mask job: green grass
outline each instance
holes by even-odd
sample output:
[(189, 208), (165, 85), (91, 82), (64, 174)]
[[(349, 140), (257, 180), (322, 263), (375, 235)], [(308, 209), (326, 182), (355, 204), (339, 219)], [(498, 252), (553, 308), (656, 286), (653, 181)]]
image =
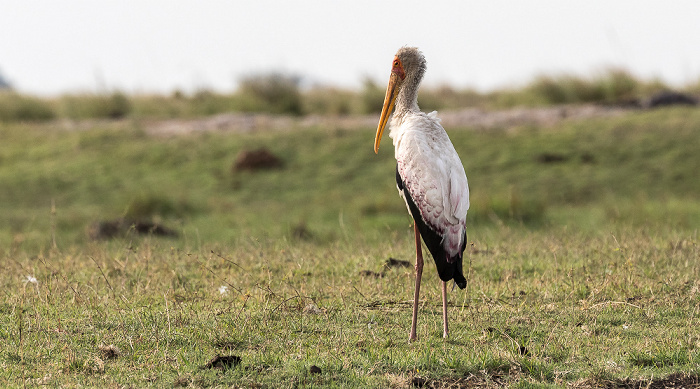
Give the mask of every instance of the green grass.
[[(393, 150), (387, 141), (376, 156), (372, 151), (373, 129), (341, 130), (326, 128), (247, 134), (206, 133), (168, 137), (149, 137), (138, 120), (80, 131), (63, 131), (50, 124), (0, 124), (0, 233), (0, 386), (18, 386), (365, 387), (410, 387), (416, 379), (435, 387), (475, 385), (529, 387), (591, 386), (654, 379), (678, 373), (697, 377), (700, 367), (698, 229), (700, 225), (700, 153), (700, 112), (691, 108), (632, 113), (614, 118), (563, 122), (552, 128), (523, 127), (485, 131), (448, 129), (470, 179), (472, 206), (469, 214), (468, 289), (450, 291), (451, 337), (443, 341), (438, 277), (429, 259), (424, 276), (417, 342), (408, 344), (413, 268), (389, 268), (381, 279), (359, 274), (366, 269), (380, 274), (388, 257), (413, 261), (411, 223), (395, 188)], [(178, 230), (179, 238), (128, 236), (114, 240), (90, 241), (85, 230), (94, 221), (125, 216), (147, 218)], [(266, 147), (286, 161), (283, 170), (233, 173), (231, 166), (239, 150)], [(224, 371), (199, 368), (217, 354), (241, 356), (240, 366)], [(113, 344), (121, 353), (109, 358), (99, 347)], [(321, 368), (321, 374), (310, 374), (312, 364)]]

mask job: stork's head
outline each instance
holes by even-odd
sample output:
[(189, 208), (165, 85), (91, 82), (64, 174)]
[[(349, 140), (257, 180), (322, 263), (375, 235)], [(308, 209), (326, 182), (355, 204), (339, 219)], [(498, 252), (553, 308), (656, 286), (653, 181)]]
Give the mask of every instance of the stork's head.
[[(392, 62), (392, 68), (375, 139), (374, 150), (377, 154), (382, 135), (400, 92), (404, 89), (409, 89), (413, 92), (417, 91), (418, 86), (423, 76), (426, 69), (426, 61), (422, 53), (416, 47), (402, 47), (397, 52)], [(415, 103), (415, 101), (402, 101), (403, 104), (410, 104)], [(415, 92), (411, 96), (415, 100)]]

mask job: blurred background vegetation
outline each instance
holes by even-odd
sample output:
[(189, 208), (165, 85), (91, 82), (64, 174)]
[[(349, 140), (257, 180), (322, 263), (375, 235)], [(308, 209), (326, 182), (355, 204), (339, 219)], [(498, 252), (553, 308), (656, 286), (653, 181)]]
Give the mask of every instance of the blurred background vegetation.
[[(381, 108), (384, 95), (384, 86), (368, 78), (364, 80), (362, 89), (358, 91), (326, 86), (303, 87), (300, 76), (278, 73), (251, 74), (240, 79), (238, 88), (231, 93), (221, 93), (209, 90), (202, 90), (191, 93), (176, 91), (169, 95), (127, 94), (121, 91), (72, 94), (44, 98), (17, 93), (8, 85), (0, 89), (0, 121), (6, 122), (95, 119), (149, 118), (159, 119), (174, 118), (193, 118), (229, 112), (281, 114), (288, 115), (360, 115), (377, 113)], [(672, 90), (660, 80), (641, 80), (625, 70), (612, 68), (590, 77), (584, 77), (568, 74), (553, 76), (541, 76), (520, 87), (484, 92), (468, 89), (456, 89), (447, 85), (424, 87), (420, 90), (419, 101), (423, 110), (454, 110), (469, 107), (488, 109), (501, 109), (519, 106), (531, 107), (564, 104), (591, 103), (618, 106), (638, 106), (655, 93)], [(675, 89), (694, 96), (700, 95), (700, 80)]]
[[(60, 231), (66, 242), (84, 242), (88, 237), (84, 230), (98, 221), (144, 220), (150, 223), (168, 222), (173, 228), (206, 241), (228, 241), (232, 235), (277, 237), (290, 235), (313, 236), (322, 241), (334, 241), (341, 224), (343, 237), (385, 229), (402, 229), (409, 222), (402, 202), (397, 200), (393, 181), (386, 176), (396, 164), (390, 149), (376, 157), (370, 146), (374, 128), (358, 123), (344, 129), (322, 121), (301, 128), (291, 119), (286, 126), (292, 131), (255, 131), (248, 133), (184, 132), (181, 137), (154, 137), (149, 135), (150, 120), (201, 118), (231, 112), (294, 116), (321, 115), (326, 117), (379, 114), (384, 97), (384, 86), (367, 77), (359, 90), (305, 86), (300, 77), (278, 73), (249, 75), (240, 80), (238, 89), (229, 94), (203, 90), (189, 94), (177, 91), (167, 95), (130, 95), (122, 92), (71, 94), (48, 98), (20, 94), (7, 87), (0, 90), (0, 184), (0, 218), (8, 220), (0, 244), (41, 247), (49, 230)], [(572, 223), (586, 231), (621, 222), (640, 227), (651, 220), (674, 228), (697, 229), (700, 212), (697, 175), (700, 110), (694, 107), (673, 107), (663, 110), (628, 110), (625, 115), (566, 121), (543, 127), (527, 122), (498, 125), (485, 132), (465, 123), (449, 128), (451, 138), (463, 160), (473, 189), (469, 225), (492, 226), (515, 224), (537, 228)], [(541, 76), (521, 87), (485, 93), (443, 86), (422, 88), (418, 99), (423, 111), (474, 108), (487, 111), (518, 107), (543, 107), (562, 104), (595, 104), (606, 107), (650, 107), (654, 96), (672, 89), (660, 81), (642, 81), (623, 70), (611, 69), (588, 79), (571, 75)], [(253, 173), (232, 167), (242, 154), (263, 148), (281, 160), (272, 170)], [(674, 90), (697, 102), (700, 81)], [(76, 121), (84, 131), (58, 131), (57, 121)], [(50, 203), (55, 205), (58, 215), (54, 221), (46, 215)], [(357, 191), (374, 182), (371, 191)]]

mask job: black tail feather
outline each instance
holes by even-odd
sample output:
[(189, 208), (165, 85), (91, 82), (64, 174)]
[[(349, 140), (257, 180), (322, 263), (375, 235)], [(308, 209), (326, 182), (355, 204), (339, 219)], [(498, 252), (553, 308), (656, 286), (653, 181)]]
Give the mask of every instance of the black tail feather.
[(465, 289), (467, 284), (467, 281), (464, 276), (463, 271), (462, 258), (457, 259), (459, 260), (453, 263), (454, 267), (454, 274), (453, 279), (457, 286), (461, 289)]

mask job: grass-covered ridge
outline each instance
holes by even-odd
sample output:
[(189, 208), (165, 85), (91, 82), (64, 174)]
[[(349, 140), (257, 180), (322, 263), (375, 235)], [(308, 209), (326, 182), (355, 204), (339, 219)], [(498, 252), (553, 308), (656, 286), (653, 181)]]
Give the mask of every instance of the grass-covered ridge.
[[(203, 133), (166, 137), (149, 136), (138, 119), (79, 131), (63, 131), (50, 124), (0, 124), (0, 221), (0, 287), (4, 292), (0, 300), (0, 384), (7, 386), (238, 386), (287, 387), (304, 386), (407, 387), (415, 379), (438, 385), (472, 382), (487, 385), (590, 385), (700, 373), (698, 229), (700, 225), (700, 153), (700, 111), (690, 108), (635, 112), (614, 118), (563, 121), (550, 128), (520, 127), (477, 131), (467, 128), (447, 128), (468, 174), (473, 202), (468, 217), (469, 250), (468, 290), (450, 292), (451, 339), (441, 339), (440, 299), (437, 276), (430, 262), (426, 265), (417, 343), (407, 344), (413, 274), (412, 268), (382, 268), (389, 257), (413, 261), (411, 223), (393, 183), (394, 161), (390, 142), (373, 154), (373, 127), (348, 130), (325, 128), (243, 134)], [(113, 240), (91, 241), (85, 231), (93, 221), (127, 216), (162, 222), (180, 233), (176, 238), (141, 237), (134, 234)], [(231, 166), (239, 150), (267, 147), (285, 162), (282, 169), (256, 172), (233, 172)], [(199, 369), (217, 353), (241, 356), (241, 365), (226, 371)], [(99, 349), (112, 343), (120, 350), (116, 357)], [(312, 364), (321, 368), (320, 375), (309, 372)]]
[[(0, 91), (0, 122), (35, 122), (64, 120), (139, 118), (143, 119), (192, 118), (231, 112), (281, 114), (297, 116), (310, 114), (340, 116), (379, 113), (385, 93), (384, 85), (367, 78), (360, 90), (341, 89), (330, 86), (301, 87), (301, 77), (276, 73), (250, 75), (242, 78), (236, 90), (227, 93), (203, 90), (188, 94), (176, 90), (169, 95), (143, 94), (130, 95), (119, 91), (104, 91), (97, 93), (72, 93), (49, 98), (27, 96), (10, 91)], [(611, 68), (588, 77), (570, 74), (540, 76), (524, 85), (485, 92), (468, 89), (458, 89), (448, 86), (424, 86), (419, 93), (419, 100), (424, 110), (455, 110), (471, 107), (486, 109), (498, 109), (527, 106), (548, 106), (562, 104), (594, 103), (608, 105), (632, 105), (642, 103), (655, 93), (677, 89), (697, 99), (700, 94), (700, 81), (679, 87), (671, 87), (658, 80), (643, 80), (622, 69)]]

